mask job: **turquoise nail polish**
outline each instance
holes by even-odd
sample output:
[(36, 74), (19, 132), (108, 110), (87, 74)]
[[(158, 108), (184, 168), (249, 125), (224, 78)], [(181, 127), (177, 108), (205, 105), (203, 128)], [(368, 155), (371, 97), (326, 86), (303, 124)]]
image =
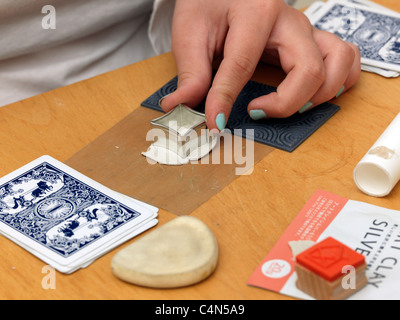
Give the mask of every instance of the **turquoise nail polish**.
[(255, 110), (250, 110), (249, 113), (250, 117), (254, 120), (258, 120), (267, 118), (267, 117), (264, 111), (262, 110), (257, 109)]
[(299, 111), (299, 113), (303, 113), (305, 112), (313, 106), (313, 103), (311, 102), (307, 102)]
[(219, 130), (222, 131), (225, 129), (225, 115), (223, 113), (219, 113), (216, 118), (216, 124)]
[(342, 86), (336, 95), (336, 99), (337, 98), (341, 95), (345, 88), (346, 87)]

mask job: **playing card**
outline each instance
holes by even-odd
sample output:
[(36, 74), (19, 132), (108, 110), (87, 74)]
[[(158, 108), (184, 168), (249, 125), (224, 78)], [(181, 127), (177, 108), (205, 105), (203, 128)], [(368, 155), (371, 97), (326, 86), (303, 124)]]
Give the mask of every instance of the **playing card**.
[(314, 26), (320, 29), (334, 33), (344, 40), (355, 44), (359, 47), (361, 54), (361, 61), (365, 70), (378, 73), (384, 76), (391, 77), (397, 76), (400, 71), (400, 14), (369, 1), (359, 0), (352, 0), (346, 1), (332, 0), (325, 3), (317, 2), (305, 12)]
[(48, 156), (43, 156), (0, 179), (0, 232), (4, 235), (61, 272), (69, 273), (92, 261), (113, 248), (156, 224), (157, 208), (120, 194), (92, 180), (60, 162)]
[[(375, 9), (373, 8), (383, 11), (385, 11), (390, 14), (398, 14), (398, 13), (374, 2), (373, 1), (365, 0), (341, 0), (343, 1), (347, 1), (347, 3), (353, 3), (362, 6), (368, 7), (372, 9)], [(334, 1), (336, 0), (332, 0)]]
[(379, 75), (383, 76), (387, 78), (395, 78), (399, 76), (400, 74), (399, 72), (394, 71), (372, 66), (366, 65), (361, 65), (361, 70), (379, 74)]

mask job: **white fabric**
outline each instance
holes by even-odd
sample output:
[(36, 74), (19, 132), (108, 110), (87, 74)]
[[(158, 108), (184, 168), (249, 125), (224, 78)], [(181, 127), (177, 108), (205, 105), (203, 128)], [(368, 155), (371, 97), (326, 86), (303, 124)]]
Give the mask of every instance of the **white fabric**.
[[(0, 107), (35, 95), (116, 69), (155, 55), (171, 51), (171, 27), (175, 0), (41, 0), (0, 0)], [(48, 21), (48, 12), (42, 13), (42, 9), (49, 4), (55, 8), (55, 29), (43, 29), (42, 21)]]
[(155, 0), (154, 7), (150, 22), (149, 31), (149, 37), (153, 47), (156, 53), (158, 54), (170, 51), (171, 49), (171, 37), (172, 21), (175, 4), (175, 0)]
[[(173, 17), (162, 18), (162, 14), (158, 13), (162, 28), (157, 28), (157, 21), (151, 17), (153, 8), (166, 8), (162, 4), (164, 0), (120, 0), (116, 1), (98, 0), (53, 0), (0, 0), (0, 106), (4, 105), (81, 80), (121, 67), (169, 50), (169, 40), (163, 40), (163, 46), (158, 45), (154, 38), (161, 39), (157, 34), (162, 29), (162, 36), (166, 36), (167, 24)], [(42, 13), (42, 8), (50, 3), (55, 9), (56, 29), (44, 29), (41, 22), (48, 17), (47, 13)], [(148, 31), (150, 19), (152, 22), (153, 43), (150, 42)], [(158, 51), (154, 50), (153, 45), (157, 47)], [(165, 12), (170, 13), (173, 8)]]

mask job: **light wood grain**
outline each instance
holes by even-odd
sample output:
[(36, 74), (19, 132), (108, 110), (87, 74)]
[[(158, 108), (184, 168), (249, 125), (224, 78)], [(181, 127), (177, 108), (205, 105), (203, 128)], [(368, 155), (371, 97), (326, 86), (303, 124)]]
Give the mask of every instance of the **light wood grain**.
[[(130, 241), (102, 257), (88, 267), (70, 275), (56, 274), (56, 289), (43, 290), (41, 283), (44, 276), (42, 270), (44, 263), (4, 237), (0, 237), (0, 299), (290, 299), (279, 294), (245, 285), (248, 278), (311, 196), (318, 188), (352, 199), (400, 210), (400, 186), (396, 187), (390, 195), (384, 198), (368, 197), (357, 189), (352, 179), (352, 171), (358, 162), (400, 110), (400, 79), (386, 79), (376, 75), (363, 72), (360, 81), (353, 89), (333, 101), (343, 108), (297, 149), (292, 153), (275, 150), (259, 162), (251, 175), (239, 177), (198, 208), (191, 214), (207, 224), (216, 236), (220, 249), (219, 262), (216, 270), (210, 278), (196, 285), (174, 290), (160, 290), (141, 287), (122, 282), (112, 275), (110, 262), (116, 252), (135, 240)], [(169, 53), (87, 80), (65, 87), (7, 106), (0, 109), (0, 173), (1, 177), (43, 154), (48, 154), (63, 162), (120, 121), (139, 106), (143, 100), (177, 74), (173, 56)], [(253, 79), (276, 86), (284, 76), (280, 69), (261, 65)], [(160, 226), (176, 216), (171, 213), (161, 209), (159, 214)], [(400, 3), (396, 0), (376, 1), (400, 12)]]

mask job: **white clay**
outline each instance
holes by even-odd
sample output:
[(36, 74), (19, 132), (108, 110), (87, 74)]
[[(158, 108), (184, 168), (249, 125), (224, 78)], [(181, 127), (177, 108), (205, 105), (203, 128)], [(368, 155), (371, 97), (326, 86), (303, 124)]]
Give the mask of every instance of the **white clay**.
[(212, 149), (217, 145), (218, 139), (217, 135), (213, 134), (213, 135), (209, 137), (209, 140), (205, 142), (198, 147), (200, 137), (191, 140), (186, 144), (186, 148), (191, 151), (189, 155), (185, 158), (181, 156), (177, 153), (172, 150), (166, 148), (167, 143), (160, 139), (154, 143), (150, 145), (149, 149), (145, 152), (142, 152), (142, 154), (152, 161), (157, 162), (161, 164), (172, 165), (183, 165), (189, 163), (189, 161), (195, 161), (200, 159), (210, 153)]

